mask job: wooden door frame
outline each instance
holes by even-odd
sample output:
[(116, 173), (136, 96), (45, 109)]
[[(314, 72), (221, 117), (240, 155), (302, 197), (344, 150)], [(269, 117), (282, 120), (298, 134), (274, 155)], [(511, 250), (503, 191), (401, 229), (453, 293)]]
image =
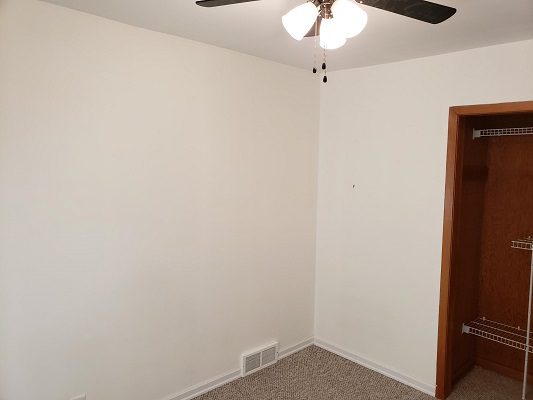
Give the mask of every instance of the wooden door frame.
[(451, 357), (448, 353), (452, 336), (449, 331), (450, 309), (450, 285), (453, 269), (454, 245), (453, 241), (455, 208), (457, 208), (460, 197), (461, 176), (463, 141), (463, 132), (461, 125), (466, 117), (475, 116), (514, 114), (523, 113), (533, 113), (533, 101), (520, 102), (461, 106), (451, 107), (449, 111), (448, 143), (447, 148), (444, 211), (440, 295), (437, 358), (436, 395), (437, 399), (444, 399), (451, 393), (452, 385)]

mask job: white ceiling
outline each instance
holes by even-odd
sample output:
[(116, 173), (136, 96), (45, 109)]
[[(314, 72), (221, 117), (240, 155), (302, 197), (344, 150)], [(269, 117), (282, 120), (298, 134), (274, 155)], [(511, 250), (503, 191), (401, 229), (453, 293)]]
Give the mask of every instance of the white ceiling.
[[(292, 8), (304, 2), (304, 0), (269, 0), (212, 8), (197, 7), (194, 0), (44, 0), (46, 1), (141, 27), (207, 43), (306, 69), (312, 68), (314, 40), (309, 38), (299, 42), (292, 39), (284, 30), (281, 24), (281, 16)], [(369, 22), (365, 31), (338, 50), (330, 51), (328, 57), (328, 69), (343, 69), (384, 63), (533, 38), (533, 0), (432, 0), (458, 9), (457, 14), (447, 21), (439, 25), (428, 24), (377, 9), (363, 6), (369, 15)]]

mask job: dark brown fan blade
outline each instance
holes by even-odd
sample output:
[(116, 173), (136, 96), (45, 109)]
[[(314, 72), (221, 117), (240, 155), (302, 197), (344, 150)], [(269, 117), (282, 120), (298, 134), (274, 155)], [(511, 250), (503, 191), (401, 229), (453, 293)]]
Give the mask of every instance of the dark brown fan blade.
[(455, 14), (457, 10), (454, 8), (422, 0), (357, 0), (362, 4), (384, 10), (432, 24), (438, 24), (448, 19)]
[(248, 2), (255, 1), (260, 1), (258, 0), (199, 0), (201, 1), (196, 1), (197, 6), (208, 7), (216, 7), (235, 4)]
[(305, 36), (306, 37), (311, 37), (318, 36), (320, 32), (320, 27), (322, 19), (320, 16), (318, 16), (316, 22)]

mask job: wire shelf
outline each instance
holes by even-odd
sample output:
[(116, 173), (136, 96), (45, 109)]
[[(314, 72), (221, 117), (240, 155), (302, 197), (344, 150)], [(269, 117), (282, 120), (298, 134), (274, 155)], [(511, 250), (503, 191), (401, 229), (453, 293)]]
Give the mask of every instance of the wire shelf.
[(529, 237), (522, 239), (512, 241), (512, 248), (533, 251), (533, 237), (529, 235)]
[(473, 138), (491, 137), (500, 136), (529, 135), (533, 134), (533, 127), (524, 127), (520, 128), (514, 128), (492, 129), (473, 129)]
[[(519, 327), (514, 327), (497, 322), (489, 320), (484, 317), (480, 317), (470, 322), (464, 323), (462, 329), (463, 333), (470, 334), (509, 346), (524, 351), (526, 350), (527, 332)], [(529, 341), (528, 351), (533, 354), (532, 337)]]

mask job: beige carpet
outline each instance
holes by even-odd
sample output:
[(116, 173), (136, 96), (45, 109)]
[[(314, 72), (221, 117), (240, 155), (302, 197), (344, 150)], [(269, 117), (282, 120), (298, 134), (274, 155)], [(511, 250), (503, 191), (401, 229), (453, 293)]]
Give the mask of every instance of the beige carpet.
[[(378, 400), (384, 399), (405, 400), (430, 400), (432, 397), (322, 349), (312, 346), (281, 360), (273, 366), (244, 378), (232, 382), (197, 398), (197, 400)], [(469, 400), (520, 400), (520, 383), (479, 368), (476, 368), (457, 385), (453, 394), (449, 399), (454, 400), (462, 399)]]
[[(452, 395), (447, 399), (452, 400), (458, 400), (462, 399), (471, 400), (521, 400), (522, 387), (521, 382), (499, 375), (491, 371), (476, 367), (464, 378), (455, 386)], [(533, 393), (529, 393), (527, 399), (533, 399)]]

